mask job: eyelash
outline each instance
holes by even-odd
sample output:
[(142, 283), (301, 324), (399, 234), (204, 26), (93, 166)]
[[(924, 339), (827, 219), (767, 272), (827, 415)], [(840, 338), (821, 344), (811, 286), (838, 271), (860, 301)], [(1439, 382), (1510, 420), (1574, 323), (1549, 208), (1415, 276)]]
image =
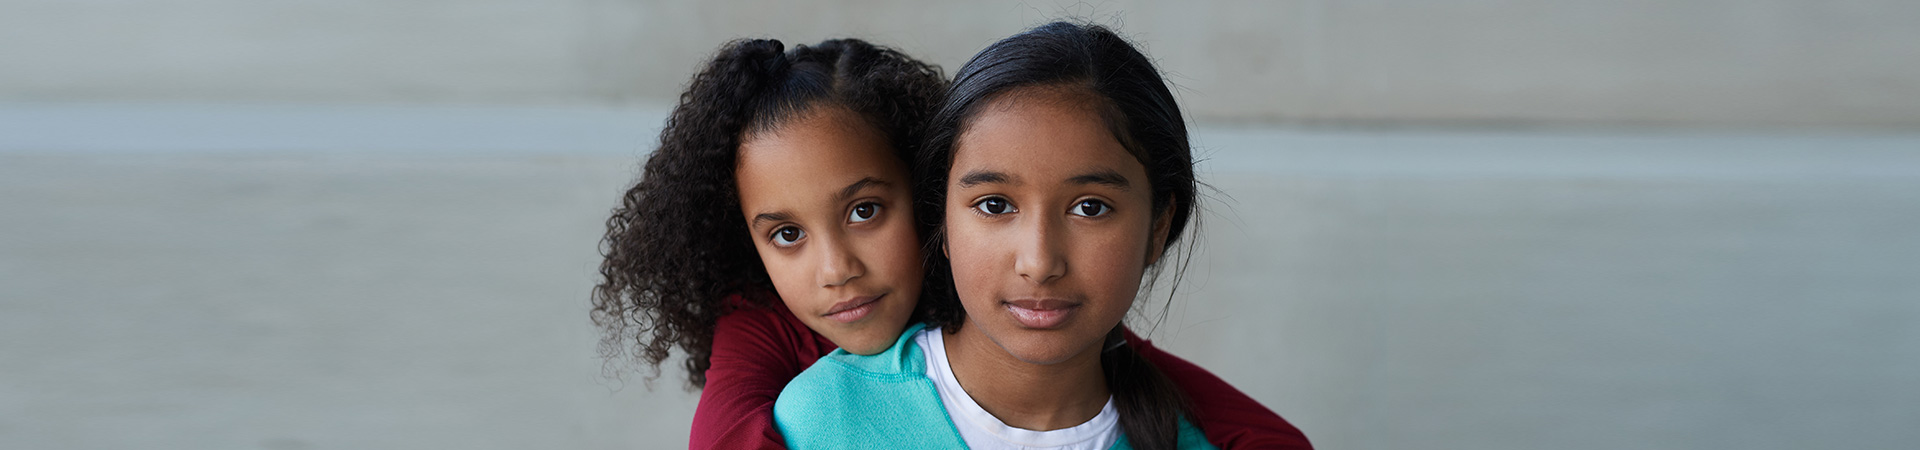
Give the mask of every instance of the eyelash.
[[(1079, 215), (1083, 217), (1094, 218), (1105, 216), (1113, 211), (1112, 206), (1103, 201), (1095, 199), (1085, 199), (1075, 203), (1073, 207), (1069, 209), (1069, 214)], [(1097, 212), (1090, 214), (1079, 214), (1087, 205), (1093, 205), (1098, 207)]]
[[(867, 201), (857, 204), (850, 210), (848, 216), (849, 222), (856, 223), (864, 223), (878, 218), (884, 210), (883, 206), (876, 202)], [(872, 210), (866, 219), (858, 219), (857, 216), (863, 207), (871, 207)]]
[[(991, 217), (1019, 212), (1018, 208), (1013, 206), (1008, 200), (1002, 197), (995, 196), (983, 198), (975, 202), (970, 208), (978, 214)], [(1090, 218), (1099, 218), (1111, 213), (1114, 209), (1111, 205), (1104, 201), (1096, 199), (1084, 199), (1074, 203), (1068, 211), (1069, 214)], [(1004, 205), (1002, 212), (996, 213), (988, 210), (990, 202), (998, 202)], [(1096, 212), (1089, 214), (1081, 214), (1084, 208), (1091, 205), (1097, 207)]]
[[(770, 243), (778, 247), (791, 247), (807, 237), (806, 231), (791, 225), (784, 225), (774, 229), (769, 236)], [(885, 208), (877, 202), (868, 201), (857, 204), (849, 210), (847, 218), (852, 223), (866, 223), (879, 218)], [(867, 218), (858, 220), (857, 215), (862, 208), (872, 208)], [(791, 239), (782, 243), (782, 234), (790, 230), (798, 234)]]
[[(994, 196), (977, 200), (970, 208), (980, 214), (990, 217), (1013, 213), (1019, 211), (1008, 200), (1002, 197)], [(989, 202), (994, 202), (996, 201), (1004, 206), (1002, 212), (997, 212), (988, 211), (987, 206)]]
[[(770, 235), (769, 238), (773, 245), (780, 247), (791, 247), (807, 235), (805, 231), (790, 225), (777, 227)], [(785, 232), (790, 230), (797, 233), (797, 236), (784, 243), (781, 242), (781, 235)]]

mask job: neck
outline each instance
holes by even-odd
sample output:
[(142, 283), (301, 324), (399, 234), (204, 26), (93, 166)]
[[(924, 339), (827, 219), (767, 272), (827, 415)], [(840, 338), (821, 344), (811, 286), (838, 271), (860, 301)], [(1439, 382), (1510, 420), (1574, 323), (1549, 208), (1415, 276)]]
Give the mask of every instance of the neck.
[(955, 377), (967, 394), (986, 411), (1010, 426), (1037, 431), (1057, 430), (1082, 424), (1096, 416), (1104, 407), (1110, 396), (1100, 363), (1099, 348), (1085, 350), (1065, 361), (1053, 364), (1034, 364), (1017, 359), (974, 326), (962, 326), (957, 333), (945, 336), (944, 346)]

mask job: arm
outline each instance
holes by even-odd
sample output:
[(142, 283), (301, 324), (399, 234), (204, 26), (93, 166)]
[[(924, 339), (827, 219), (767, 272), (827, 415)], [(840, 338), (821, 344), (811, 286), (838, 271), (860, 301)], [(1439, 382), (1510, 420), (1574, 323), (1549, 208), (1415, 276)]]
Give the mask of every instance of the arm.
[(710, 366), (706, 373), (707, 380), (694, 416), (689, 446), (694, 449), (784, 449), (784, 440), (773, 422), (773, 406), (782, 389), (797, 375), (835, 347), (802, 324), (776, 299), (767, 307), (748, 305), (736, 298), (730, 300), (740, 307), (719, 319), (716, 325)]
[(1147, 340), (1127, 329), (1126, 336), (1129, 344), (1164, 373), (1188, 395), (1194, 409), (1194, 419), (1204, 431), (1208, 440), (1222, 449), (1246, 448), (1312, 449), (1311, 445), (1303, 433), (1284, 419), (1211, 373), (1200, 367), (1155, 347)]

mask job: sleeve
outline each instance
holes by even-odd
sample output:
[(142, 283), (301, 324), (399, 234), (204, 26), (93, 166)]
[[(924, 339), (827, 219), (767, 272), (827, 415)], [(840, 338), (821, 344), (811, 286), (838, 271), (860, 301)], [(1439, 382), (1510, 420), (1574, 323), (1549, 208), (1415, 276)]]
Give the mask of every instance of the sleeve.
[(784, 441), (773, 421), (773, 405), (786, 384), (819, 357), (811, 331), (790, 318), (791, 314), (777, 307), (773, 308), (751, 307), (738, 309), (717, 320), (707, 380), (694, 415), (690, 437), (690, 449), (785, 449)]
[(1126, 338), (1135, 349), (1164, 373), (1188, 395), (1194, 408), (1195, 420), (1204, 431), (1207, 440), (1223, 449), (1251, 448), (1268, 449), (1312, 449), (1311, 445), (1304, 434), (1284, 419), (1213, 374), (1198, 366), (1153, 346), (1151, 342), (1127, 330)]

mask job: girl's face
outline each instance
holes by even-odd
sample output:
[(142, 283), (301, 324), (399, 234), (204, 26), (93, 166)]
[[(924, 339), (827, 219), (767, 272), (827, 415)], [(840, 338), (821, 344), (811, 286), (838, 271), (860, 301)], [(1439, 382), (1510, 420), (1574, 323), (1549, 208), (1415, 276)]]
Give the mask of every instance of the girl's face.
[(736, 175), (742, 210), (759, 255), (784, 303), (803, 323), (854, 354), (873, 354), (884, 350), (896, 340), (917, 302), (922, 280), (922, 259), (910, 209), (909, 179), (903, 162), (898, 159), (879, 131), (845, 108), (819, 107), (773, 130), (748, 137), (741, 144)]
[(1136, 295), (1146, 266), (1157, 256), (1166, 226), (1155, 227), (1146, 169), (1114, 139), (1084, 94), (1055, 88), (1027, 88), (987, 104), (957, 141), (945, 205), (948, 253), (961, 302), (968, 315), (968, 328), (976, 328), (1018, 360), (1035, 364), (1055, 364), (1079, 356), (1096, 356), (1107, 333), (1124, 317)]

